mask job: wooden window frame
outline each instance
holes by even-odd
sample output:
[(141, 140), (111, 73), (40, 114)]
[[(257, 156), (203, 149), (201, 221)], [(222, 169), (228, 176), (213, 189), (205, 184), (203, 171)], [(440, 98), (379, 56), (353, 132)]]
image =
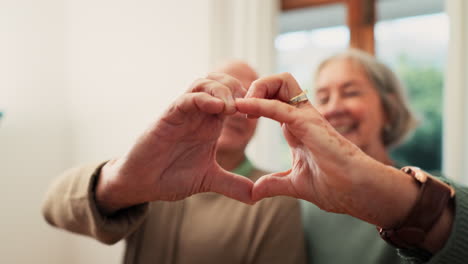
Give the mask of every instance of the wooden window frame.
[(374, 28), (376, 21), (376, 0), (281, 0), (281, 7), (282, 11), (286, 11), (304, 8), (316, 7), (326, 5), (343, 3), (341, 4), (346, 4), (347, 8), (347, 24), (350, 34), (350, 47), (363, 50), (371, 54), (375, 54), (375, 41)]

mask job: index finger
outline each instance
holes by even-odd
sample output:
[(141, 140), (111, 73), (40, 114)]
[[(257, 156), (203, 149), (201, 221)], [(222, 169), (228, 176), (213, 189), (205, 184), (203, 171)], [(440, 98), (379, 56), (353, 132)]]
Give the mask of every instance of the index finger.
[(262, 116), (279, 122), (288, 124), (293, 122), (297, 119), (296, 114), (298, 109), (290, 105), (280, 102), (276, 100), (270, 100), (259, 98), (239, 98), (235, 101), (238, 112), (245, 114), (258, 117)]
[(299, 85), (293, 76), (289, 73), (282, 73), (261, 78), (253, 82), (246, 95), (245, 98), (277, 99), (277, 100), (288, 103), (290, 99), (302, 93), (303, 92)]
[(206, 78), (209, 79), (217, 81), (230, 89), (232, 94), (234, 98), (243, 98), (245, 95), (248, 87), (243, 87), (241, 82), (239, 80), (232, 76), (222, 72), (212, 72), (208, 74)]
[(211, 96), (219, 99), (223, 101), (225, 105), (223, 112), (226, 114), (234, 114), (236, 111), (232, 87), (227, 86), (223, 83), (219, 82), (219, 81), (207, 78), (202, 78), (195, 81), (191, 86), (188, 91), (188, 93), (196, 93), (198, 92), (205, 93)]

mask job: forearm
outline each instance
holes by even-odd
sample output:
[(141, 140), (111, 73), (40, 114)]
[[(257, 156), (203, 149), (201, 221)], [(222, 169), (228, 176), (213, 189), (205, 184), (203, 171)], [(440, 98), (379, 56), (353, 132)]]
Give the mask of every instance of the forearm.
[(353, 180), (353, 184), (350, 186), (349, 195), (350, 199), (343, 206), (347, 211), (346, 213), (370, 223), (376, 225), (386, 228), (395, 226), (400, 221), (408, 214), (417, 197), (418, 190), (418, 186), (410, 176), (390, 166), (387, 166), (365, 155), (355, 157), (350, 163), (351, 168), (345, 170)]
[[(329, 148), (333, 150), (331, 154), (321, 151), (319, 156), (315, 157), (321, 172), (322, 176), (316, 178), (318, 180), (327, 182), (325, 190), (334, 190), (329, 192), (322, 191), (322, 193), (312, 192), (308, 192), (308, 194), (320, 195), (328, 199), (318, 200), (320, 206), (322, 200), (327, 201), (332, 204), (330, 210), (326, 207), (319, 207), (328, 211), (347, 214), (365, 221), (371, 224), (380, 226), (385, 228), (394, 226), (407, 215), (417, 197), (418, 189), (417, 185), (410, 176), (390, 166), (387, 166), (370, 157), (361, 150), (347, 141), (339, 137), (335, 140), (343, 142)], [(313, 196), (310, 202), (317, 203)]]
[[(361, 181), (354, 193), (354, 197), (357, 205), (349, 207), (350, 212), (349, 214), (386, 229), (398, 227), (405, 220), (412, 210), (415, 204), (421, 188), (418, 182), (411, 176), (403, 172), (392, 167), (383, 165), (375, 161), (369, 160), (363, 160), (360, 167), (352, 170), (352, 174), (356, 177), (360, 177)], [(435, 253), (439, 251), (445, 244), (451, 232), (453, 219), (454, 216), (452, 203), (447, 203), (442, 211), (441, 216), (437, 219), (432, 227), (427, 231), (426, 236), (420, 247), (430, 252)]]

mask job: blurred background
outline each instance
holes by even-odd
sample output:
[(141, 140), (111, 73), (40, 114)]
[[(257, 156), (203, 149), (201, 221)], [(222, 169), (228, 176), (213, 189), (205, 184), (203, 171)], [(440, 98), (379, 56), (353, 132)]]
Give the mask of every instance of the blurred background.
[[(0, 0), (0, 7), (0, 204), (0, 263), (120, 263), (123, 245), (105, 246), (91, 239), (74, 235), (49, 227), (41, 217), (40, 206), (46, 187), (65, 169), (81, 163), (105, 160), (123, 154), (139, 133), (196, 79), (223, 61), (230, 58), (244, 59), (257, 69), (261, 75), (287, 71), (294, 75), (304, 89), (310, 89), (313, 82), (312, 73), (320, 60), (349, 46), (360, 48), (373, 53), (396, 71), (405, 84), (422, 125), (407, 143), (392, 153), (403, 164), (414, 164), (430, 170), (440, 170), (450, 177), (468, 184), (468, 105), (468, 19), (468, 2), (461, 0), (294, 0), (138, 0), (132, 1), (112, 0)], [(277, 124), (262, 119), (254, 139), (248, 150), (249, 156), (260, 167), (270, 170), (289, 168), (289, 152)]]

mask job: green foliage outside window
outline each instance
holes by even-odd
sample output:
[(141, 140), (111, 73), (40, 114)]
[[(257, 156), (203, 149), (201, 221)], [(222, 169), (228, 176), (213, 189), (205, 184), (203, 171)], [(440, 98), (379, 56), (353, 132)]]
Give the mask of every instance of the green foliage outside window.
[(419, 126), (406, 142), (393, 150), (391, 154), (398, 165), (414, 165), (430, 171), (440, 171), (441, 167), (442, 143), (442, 103), (443, 73), (440, 68), (433, 64), (429, 66), (412, 61), (403, 55), (399, 59), (395, 69), (397, 74), (407, 88), (411, 107), (419, 121)]

